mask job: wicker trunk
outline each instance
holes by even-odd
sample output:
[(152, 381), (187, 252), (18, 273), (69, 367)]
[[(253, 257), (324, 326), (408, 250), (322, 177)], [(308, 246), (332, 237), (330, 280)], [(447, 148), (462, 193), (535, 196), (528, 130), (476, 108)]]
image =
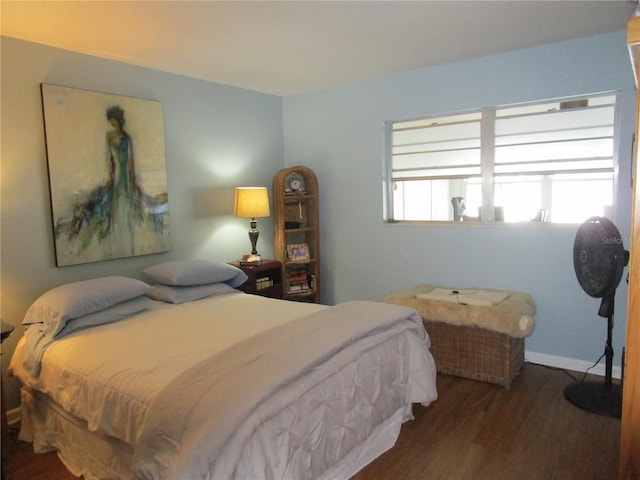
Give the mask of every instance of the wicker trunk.
[(455, 299), (424, 296), (439, 287), (424, 284), (411, 289), (393, 292), (384, 298), (385, 302), (413, 308), (422, 316), (427, 331), (431, 339), (431, 351), (435, 360), (438, 372), (501, 385), (508, 388), (524, 363), (524, 338), (532, 334), (535, 324), (534, 316), (536, 312), (535, 302), (529, 294), (522, 292), (471, 288), (472, 293), (479, 292), (489, 293), (496, 292), (509, 294), (505, 299), (491, 305), (462, 303), (458, 299), (457, 292), (446, 287), (443, 288), (456, 295)]
[(483, 329), (473, 326), (458, 326), (440, 322), (434, 322), (425, 319), (424, 323), (431, 340), (431, 351), (435, 360), (438, 372), (497, 384), (509, 387), (524, 362), (524, 339), (511, 337), (505, 334)]

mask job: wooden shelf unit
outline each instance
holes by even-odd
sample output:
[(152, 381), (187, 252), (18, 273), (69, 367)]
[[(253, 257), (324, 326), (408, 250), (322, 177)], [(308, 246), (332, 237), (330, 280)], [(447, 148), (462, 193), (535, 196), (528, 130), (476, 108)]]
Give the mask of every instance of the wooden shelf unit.
[[(283, 299), (320, 303), (319, 217), (318, 208), (319, 199), (316, 174), (306, 166), (296, 166), (281, 170), (274, 177), (272, 186), (274, 218), (274, 244), (275, 258), (283, 264), (282, 275)], [(299, 258), (292, 256), (303, 247), (307, 257)], [(299, 188), (296, 181), (300, 182)]]

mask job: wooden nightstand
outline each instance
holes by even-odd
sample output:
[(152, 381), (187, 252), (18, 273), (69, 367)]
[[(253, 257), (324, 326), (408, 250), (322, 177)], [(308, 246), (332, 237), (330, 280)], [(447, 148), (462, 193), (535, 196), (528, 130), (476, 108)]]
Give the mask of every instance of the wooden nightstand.
[(239, 268), (247, 274), (248, 278), (246, 282), (240, 286), (235, 288), (246, 293), (255, 294), (267, 297), (283, 299), (282, 282), (282, 266), (279, 261), (271, 260), (263, 260), (261, 265), (253, 265), (249, 266), (243, 265), (236, 261), (229, 264)]

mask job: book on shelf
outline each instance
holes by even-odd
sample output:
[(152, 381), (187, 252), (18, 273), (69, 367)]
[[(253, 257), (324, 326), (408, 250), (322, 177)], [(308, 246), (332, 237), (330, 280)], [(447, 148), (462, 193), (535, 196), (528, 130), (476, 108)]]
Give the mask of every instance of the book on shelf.
[(305, 266), (300, 267), (295, 267), (287, 269), (288, 283), (288, 292), (294, 294), (310, 293), (314, 291), (315, 285), (315, 275), (311, 274), (309, 269)]
[(261, 256), (258, 254), (252, 254), (248, 255), (244, 255), (239, 261), (240, 266), (261, 266), (263, 263)]
[(306, 267), (301, 267), (303, 268), (293, 269), (288, 269), (287, 272), (290, 278), (291, 277), (305, 276), (309, 273)]
[(304, 274), (306, 275), (297, 275), (295, 276), (289, 275), (289, 283), (298, 283), (307, 282), (308, 280), (308, 275)]
[(288, 293), (291, 294), (301, 294), (312, 293), (313, 291), (312, 289), (308, 287), (304, 287), (300, 286), (300, 288), (297, 288), (293, 286), (290, 286)]
[(263, 278), (256, 279), (256, 289), (258, 290), (262, 290), (273, 286), (274, 284), (274, 280), (268, 277), (265, 277)]

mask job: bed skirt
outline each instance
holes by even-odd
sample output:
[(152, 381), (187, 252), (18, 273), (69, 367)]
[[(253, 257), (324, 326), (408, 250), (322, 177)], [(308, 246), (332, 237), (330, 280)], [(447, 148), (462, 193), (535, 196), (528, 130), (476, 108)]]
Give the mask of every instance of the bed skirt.
[(133, 451), (129, 445), (113, 437), (108, 437), (88, 430), (85, 422), (69, 414), (45, 395), (23, 386), (21, 392), (21, 427), (19, 435), (20, 440), (33, 443), (34, 453), (42, 453), (55, 451), (62, 462), (71, 473), (86, 480), (116, 479), (133, 480), (137, 478), (130, 469)]
[[(87, 430), (85, 422), (67, 413), (47, 396), (22, 386), (22, 416), (19, 439), (33, 444), (34, 453), (41, 453), (56, 451), (61, 461), (71, 473), (86, 480), (137, 480), (131, 469), (134, 449), (120, 440)], [(324, 473), (318, 480), (337, 480), (350, 478), (376, 458), (394, 446), (404, 421), (413, 418), (411, 404), (399, 409), (375, 428), (366, 440), (353, 449), (337, 464)]]

